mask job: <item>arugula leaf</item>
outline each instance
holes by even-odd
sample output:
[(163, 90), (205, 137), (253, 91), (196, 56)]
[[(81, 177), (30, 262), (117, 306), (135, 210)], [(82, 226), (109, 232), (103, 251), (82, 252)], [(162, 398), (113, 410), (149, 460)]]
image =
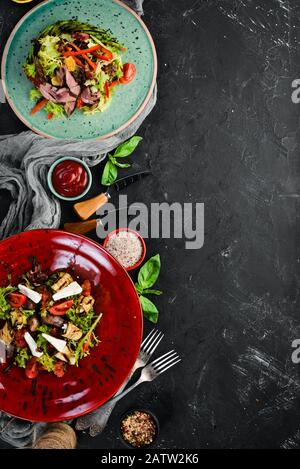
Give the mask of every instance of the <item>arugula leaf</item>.
[(115, 158), (118, 157), (124, 157), (128, 156), (133, 153), (133, 152), (139, 143), (142, 139), (142, 137), (138, 136), (133, 136), (128, 140), (118, 146), (113, 155)]
[(160, 273), (161, 264), (160, 261), (160, 255), (158, 254), (154, 256), (147, 261), (142, 267), (139, 272), (138, 277), (138, 283), (140, 287), (142, 287), (143, 290), (152, 287), (156, 281)]
[(6, 286), (8, 287), (4, 287), (0, 288), (0, 320), (4, 320), (9, 318), (11, 309), (11, 307), (7, 301), (6, 298), (7, 294), (8, 294), (15, 291), (16, 289), (17, 288), (10, 286)]
[(142, 295), (140, 296), (140, 300), (144, 315), (149, 321), (156, 324), (158, 320), (158, 311), (156, 307), (152, 301)]
[(108, 160), (104, 168), (103, 174), (102, 175), (101, 184), (107, 186), (111, 185), (117, 178), (117, 172), (118, 174), (117, 167), (109, 160)]
[(75, 357), (75, 362), (77, 366), (80, 358), (82, 358), (83, 355), (84, 357), (83, 346), (86, 343), (84, 342), (90, 341), (91, 343), (90, 339), (93, 332), (96, 327), (102, 316), (102, 314), (101, 312), (89, 329), (86, 334), (82, 337), (77, 346), (74, 357)]

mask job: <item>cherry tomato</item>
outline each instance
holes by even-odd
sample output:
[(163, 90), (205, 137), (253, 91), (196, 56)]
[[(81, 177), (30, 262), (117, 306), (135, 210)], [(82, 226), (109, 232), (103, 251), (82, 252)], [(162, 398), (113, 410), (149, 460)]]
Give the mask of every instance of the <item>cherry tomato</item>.
[(125, 84), (129, 83), (130, 82), (135, 78), (136, 72), (136, 68), (134, 64), (130, 63), (125, 63), (123, 67), (123, 76), (119, 79), (120, 83)]
[(13, 292), (8, 295), (8, 301), (10, 305), (14, 308), (18, 308), (22, 306), (26, 303), (27, 299), (27, 297), (21, 293)]
[(82, 285), (83, 292), (82, 290), (83, 297), (84, 296), (89, 296), (91, 293), (91, 282), (89, 280), (85, 280)]
[(58, 377), (63, 377), (65, 373), (65, 365), (63, 361), (58, 361), (55, 365), (54, 370), (54, 374)]
[(82, 351), (85, 353), (89, 351), (91, 340), (91, 336), (89, 333), (89, 336), (88, 336), (86, 341), (84, 343), (82, 347)]
[(82, 349), (82, 350), (84, 353), (88, 352), (90, 344), (90, 343), (91, 342), (87, 341), (83, 344)]
[(24, 348), (28, 347), (27, 346), (27, 344), (24, 338), (24, 334), (26, 333), (26, 329), (24, 327), (23, 329), (17, 330), (16, 331), (14, 337), (14, 341), (17, 347)]
[(37, 357), (32, 357), (27, 363), (25, 371), (27, 378), (32, 379), (36, 378), (37, 377), (39, 372), (38, 367)]
[(50, 308), (49, 307), (49, 312), (53, 315), (60, 316), (65, 315), (67, 311), (71, 308), (74, 303), (74, 301), (72, 300), (68, 300), (54, 305)]

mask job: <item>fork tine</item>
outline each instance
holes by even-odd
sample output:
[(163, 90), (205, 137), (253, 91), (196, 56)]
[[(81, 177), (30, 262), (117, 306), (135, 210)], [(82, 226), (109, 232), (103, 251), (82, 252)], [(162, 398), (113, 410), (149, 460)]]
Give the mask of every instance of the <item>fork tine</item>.
[(174, 351), (176, 350), (172, 350), (170, 351), (158, 358), (154, 360), (151, 364), (152, 366), (156, 364), (158, 365), (162, 360), (164, 358), (170, 355), (171, 354), (177, 353)]
[(175, 353), (174, 355), (169, 357), (165, 359), (160, 363), (159, 364), (154, 366), (154, 369), (157, 371), (161, 370), (163, 368), (175, 360), (177, 360), (179, 358), (178, 354)]
[(181, 361), (181, 358), (178, 359), (178, 360), (170, 364), (170, 365), (163, 369), (157, 372), (158, 375), (161, 374), (166, 371), (173, 366)]
[(141, 345), (141, 348), (145, 346), (146, 344), (146, 343), (151, 336), (156, 330), (157, 329), (152, 329), (148, 335), (146, 336)]
[(146, 353), (148, 353), (148, 351), (152, 344), (155, 339), (156, 341), (156, 337), (160, 334), (158, 330), (155, 330), (154, 334), (151, 337), (143, 347), (143, 351)]
[(152, 356), (152, 355), (159, 344), (164, 336), (165, 335), (161, 332), (154, 338), (156, 339), (152, 342), (147, 351), (148, 355)]

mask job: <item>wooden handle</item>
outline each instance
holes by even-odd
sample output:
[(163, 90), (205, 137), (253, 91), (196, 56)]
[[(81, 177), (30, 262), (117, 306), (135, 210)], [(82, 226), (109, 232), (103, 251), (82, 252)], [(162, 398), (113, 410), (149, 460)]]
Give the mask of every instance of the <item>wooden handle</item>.
[(97, 196), (91, 199), (81, 202), (77, 203), (74, 205), (74, 209), (76, 213), (82, 220), (86, 220), (93, 214), (102, 206), (108, 202), (108, 198), (106, 194), (102, 193)]
[(69, 232), (77, 234), (85, 234), (96, 229), (97, 224), (97, 220), (95, 219), (90, 219), (92, 220), (82, 221), (84, 222), (67, 223), (64, 225), (64, 229)]

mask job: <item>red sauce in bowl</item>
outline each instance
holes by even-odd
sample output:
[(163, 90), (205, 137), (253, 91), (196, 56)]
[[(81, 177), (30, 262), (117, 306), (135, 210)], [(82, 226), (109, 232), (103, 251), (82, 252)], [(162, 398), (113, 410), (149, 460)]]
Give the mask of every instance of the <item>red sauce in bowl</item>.
[(52, 176), (52, 183), (54, 188), (56, 192), (62, 196), (67, 197), (76, 197), (82, 194), (86, 188), (89, 180), (89, 177), (87, 172), (83, 165), (79, 162), (71, 160), (66, 160), (56, 165), (53, 171)]

